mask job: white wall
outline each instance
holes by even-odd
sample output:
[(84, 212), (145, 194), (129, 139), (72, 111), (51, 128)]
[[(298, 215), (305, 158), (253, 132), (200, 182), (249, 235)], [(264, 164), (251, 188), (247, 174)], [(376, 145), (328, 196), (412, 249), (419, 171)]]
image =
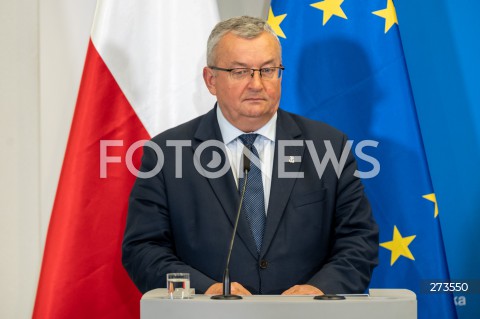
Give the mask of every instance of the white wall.
[(34, 292), (38, 266), (41, 254), (39, 226), (40, 209), (39, 205), (40, 157), (39, 134), (38, 27), (38, 1), (26, 0), (16, 1), (1, 1), (0, 6), (0, 111), (0, 147), (1, 151), (0, 164), (0, 253), (0, 317), (5, 318), (27, 317)]
[(69, 129), (90, 32), (95, 0), (80, 1), (38, 0), (3, 1), (0, 5), (0, 30), (1, 34), (0, 67), (0, 146), (1, 150), (0, 213), (0, 318), (27, 318), (31, 316), (45, 238)]
[[(27, 318), (31, 317), (46, 234), (73, 113), (91, 28), (96, 0), (17, 0), (0, 2), (0, 150), (0, 284), (0, 318)], [(222, 18), (244, 14), (266, 17), (269, 0), (218, 0)]]

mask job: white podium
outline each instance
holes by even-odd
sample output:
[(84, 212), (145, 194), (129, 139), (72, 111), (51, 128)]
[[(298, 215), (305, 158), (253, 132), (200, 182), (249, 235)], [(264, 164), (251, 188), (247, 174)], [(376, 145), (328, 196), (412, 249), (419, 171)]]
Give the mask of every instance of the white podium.
[(395, 319), (417, 319), (417, 304), (416, 295), (409, 290), (395, 289), (371, 289), (369, 295), (345, 295), (346, 299), (342, 300), (314, 300), (312, 296), (244, 296), (242, 300), (227, 301), (223, 300), (211, 300), (210, 296), (196, 295), (191, 299), (181, 300), (168, 300), (166, 289), (155, 289), (144, 294), (141, 300), (141, 319), (155, 319), (164, 318), (187, 319), (205, 318), (212, 319), (242, 319), (246, 318), (250, 319), (259, 318), (263, 319), (320, 318), (349, 319), (353, 318), (382, 319), (388, 318)]

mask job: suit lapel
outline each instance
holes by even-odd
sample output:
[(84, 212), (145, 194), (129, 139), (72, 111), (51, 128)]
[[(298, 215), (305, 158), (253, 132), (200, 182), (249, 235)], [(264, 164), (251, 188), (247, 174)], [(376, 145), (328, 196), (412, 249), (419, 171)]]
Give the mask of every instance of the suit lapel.
[[(278, 159), (279, 145), (279, 141), (283, 141), (302, 140), (302, 146), (288, 147), (284, 155), (289, 156), (298, 156), (303, 157), (305, 147), (300, 128), (298, 126), (289, 114), (279, 109), (278, 114), (276, 130), (276, 138), (274, 158), (272, 173), (271, 188), (267, 216), (266, 227), (260, 255), (261, 256), (265, 255), (274, 237), (279, 225), (290, 197), (292, 190), (297, 179), (295, 178), (279, 178), (279, 157)], [(288, 161), (285, 163), (280, 163), (284, 167), (284, 171), (289, 172), (300, 172), (301, 162)]]
[[(217, 178), (206, 178), (232, 225), (232, 231), (235, 221), (240, 198), (231, 169), (229, 169), (227, 173)], [(194, 136), (195, 138), (192, 142), (192, 147), (194, 152), (203, 143), (207, 141), (220, 141), (223, 149), (220, 153), (222, 163), (229, 165), (229, 161), (226, 157), (226, 152), (216, 115), (216, 107), (203, 117), (199, 124)], [(258, 255), (253, 237), (250, 228), (246, 219), (241, 216), (237, 230), (237, 234), (245, 244), (254, 257), (256, 259)], [(212, 158), (208, 155), (212, 153), (207, 148), (202, 154), (202, 156), (198, 159), (202, 167), (208, 167), (207, 165)]]

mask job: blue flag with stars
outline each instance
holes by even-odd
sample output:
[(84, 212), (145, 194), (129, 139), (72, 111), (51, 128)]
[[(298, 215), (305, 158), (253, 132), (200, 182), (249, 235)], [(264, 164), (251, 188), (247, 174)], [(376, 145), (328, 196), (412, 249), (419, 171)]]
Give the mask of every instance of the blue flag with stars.
[(273, 0), (269, 13), (268, 22), (280, 38), (283, 50), (283, 64), (286, 68), (283, 74), (281, 108), (314, 119), (328, 123), (345, 132), (356, 146), (361, 141), (369, 140), (360, 157), (357, 149), (359, 171), (371, 173), (364, 176), (363, 182), (377, 222), (380, 228), (380, 262), (373, 275), (370, 288), (399, 288), (410, 289), (417, 294), (419, 319), (456, 318), (452, 293), (430, 293), (430, 282), (449, 282), (449, 277), (435, 196), (429, 174), (399, 33), (396, 11), (392, 0), (327, 0), (317, 2), (313, 0)]

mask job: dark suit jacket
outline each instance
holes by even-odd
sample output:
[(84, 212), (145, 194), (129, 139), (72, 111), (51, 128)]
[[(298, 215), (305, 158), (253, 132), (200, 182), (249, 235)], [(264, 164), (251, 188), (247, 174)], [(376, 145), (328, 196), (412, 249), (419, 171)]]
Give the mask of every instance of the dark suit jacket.
[[(377, 265), (378, 243), (378, 230), (360, 180), (353, 176), (356, 166), (354, 157), (349, 154), (344, 170), (338, 179), (331, 162), (320, 179), (307, 146), (286, 148), (285, 155), (301, 156), (301, 161), (282, 163), (288, 172), (304, 171), (304, 178), (278, 178), (278, 140), (312, 140), (321, 161), (326, 151), (324, 140), (331, 141), (338, 160), (347, 140), (346, 136), (328, 125), (278, 110), (274, 164), (264, 241), (259, 256), (245, 216), (241, 216), (230, 264), (231, 281), (238, 281), (254, 294), (279, 294), (296, 284), (311, 284), (326, 293), (361, 293), (368, 287), (373, 268)], [(205, 178), (195, 169), (194, 152), (203, 141), (222, 140), (215, 109), (191, 121), (157, 135), (151, 140), (161, 147), (165, 158), (162, 170), (152, 178), (145, 179), (137, 178), (131, 193), (127, 223), (123, 244), (123, 263), (133, 281), (142, 292), (166, 286), (166, 273), (187, 271), (191, 277), (191, 287), (201, 294), (211, 285), (222, 280), (230, 238), (240, 197), (231, 171), (219, 178)], [(157, 164), (157, 154), (149, 147), (145, 147), (140, 171), (151, 171)], [(191, 140), (191, 147), (182, 148), (182, 158), (175, 165), (176, 149), (166, 144), (168, 140)], [(207, 148), (198, 159), (205, 169), (212, 157)], [(183, 178), (174, 177), (180, 164)], [(223, 154), (222, 161), (228, 161)]]

